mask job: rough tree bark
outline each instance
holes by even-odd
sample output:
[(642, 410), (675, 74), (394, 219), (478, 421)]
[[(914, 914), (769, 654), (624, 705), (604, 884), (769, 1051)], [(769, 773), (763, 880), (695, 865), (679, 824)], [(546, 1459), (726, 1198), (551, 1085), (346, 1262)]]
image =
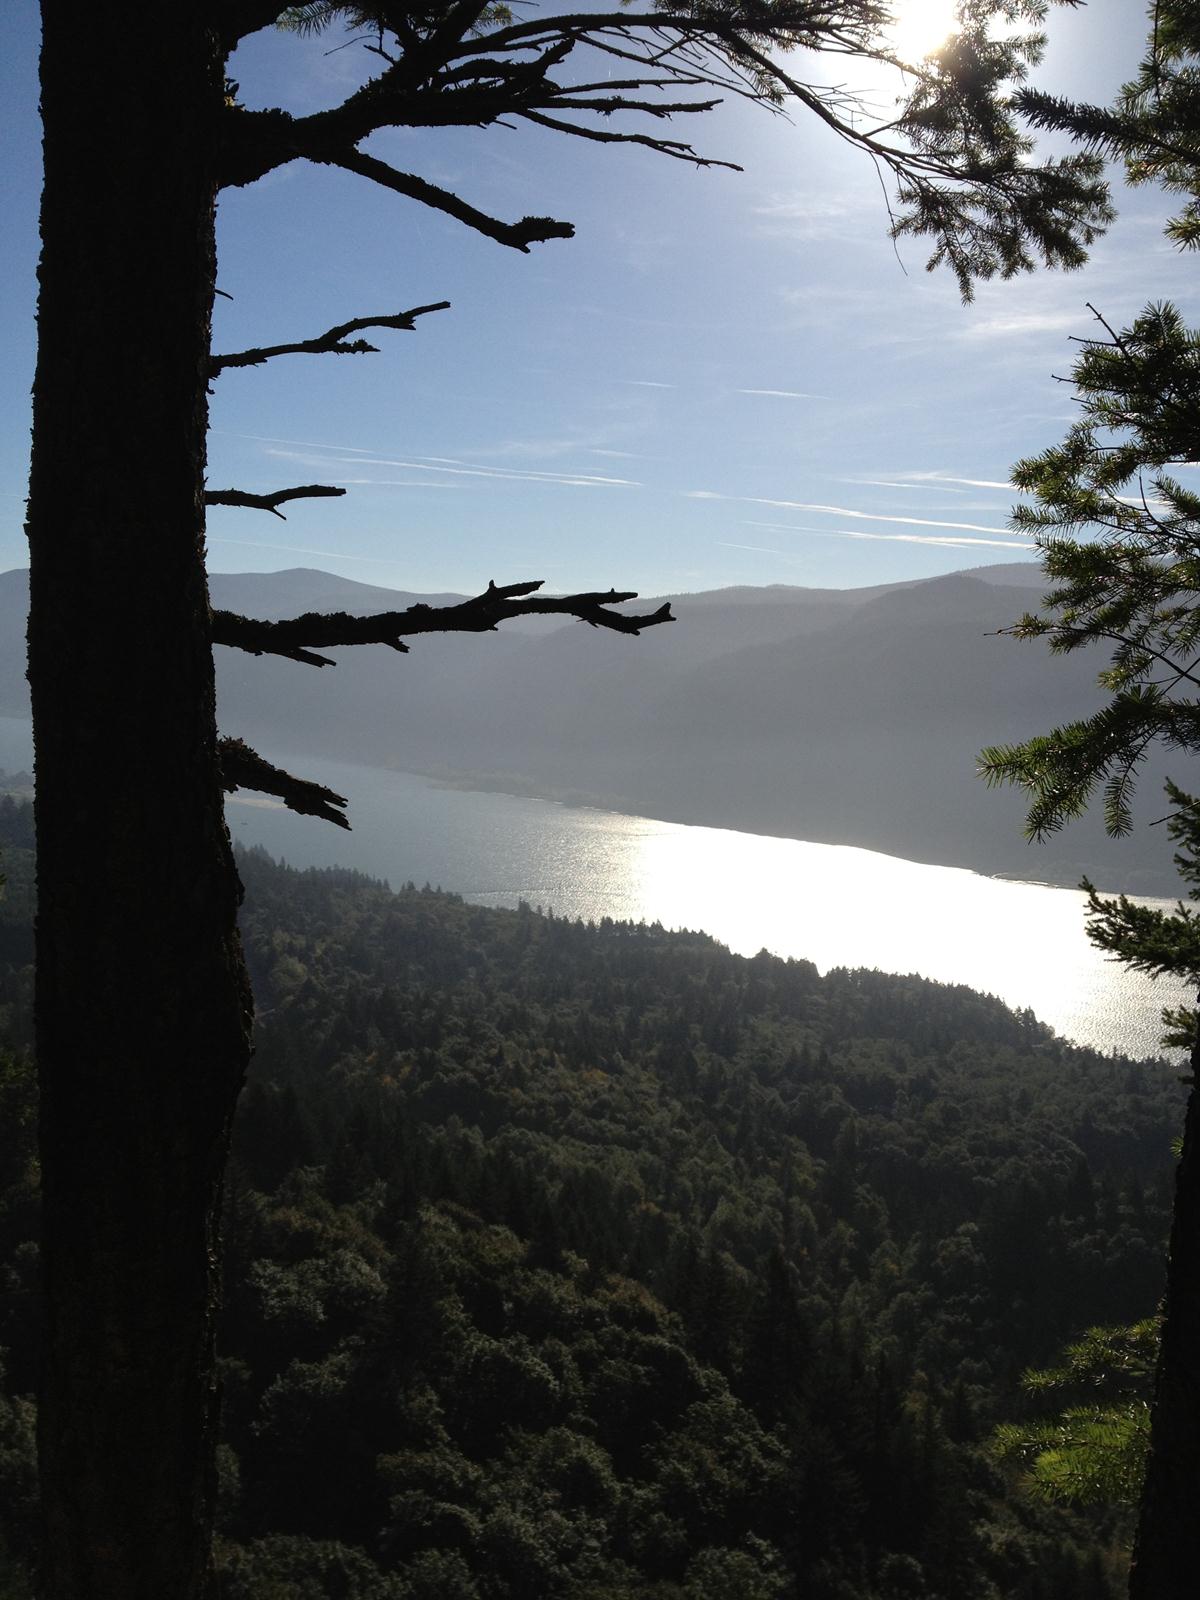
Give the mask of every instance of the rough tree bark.
[(202, 1594), (208, 1585), (211, 1448), (216, 1412), (211, 1356), (215, 1307), (215, 1226), (232, 1111), (248, 1057), (251, 1002), (234, 922), (239, 890), (224, 824), (216, 745), (209, 609), (203, 558), (206, 382), (214, 275), (214, 140), (223, 98), (223, 59), (208, 3), (117, 0), (85, 21), (66, 0), (46, 0), (42, 65), (45, 165), (33, 462), (29, 511), (32, 591), (30, 661), (38, 784), (37, 1025), (48, 1325), (39, 1436), (46, 1539), (45, 1593), (57, 1600), (170, 1600)]
[[(1197, 1363), (1200, 1346), (1200, 1092), (1193, 1086), (1188, 1098), (1181, 1158), (1177, 1170), (1170, 1239), (1163, 1330), (1152, 1415), (1151, 1445), (1129, 1583), (1130, 1600), (1195, 1600), (1200, 1572), (1200, 1370)], [(1192, 1049), (1191, 1066), (1193, 1077), (1200, 1071), (1200, 1038)]]

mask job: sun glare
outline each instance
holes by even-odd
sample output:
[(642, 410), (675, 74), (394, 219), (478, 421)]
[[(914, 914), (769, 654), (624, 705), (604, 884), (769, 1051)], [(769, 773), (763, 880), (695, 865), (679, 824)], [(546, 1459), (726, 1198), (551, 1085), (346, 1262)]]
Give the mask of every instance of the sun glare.
[(894, 21), (887, 31), (896, 52), (901, 58), (913, 62), (919, 61), (939, 48), (954, 29), (956, 18), (956, 0), (893, 0)]

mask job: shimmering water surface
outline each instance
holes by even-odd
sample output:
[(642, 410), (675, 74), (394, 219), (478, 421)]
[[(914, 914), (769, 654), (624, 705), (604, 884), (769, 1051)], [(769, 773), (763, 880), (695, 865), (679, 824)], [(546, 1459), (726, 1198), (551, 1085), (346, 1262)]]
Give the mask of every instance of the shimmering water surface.
[[(228, 813), (235, 840), (262, 846), (296, 866), (345, 864), (398, 884), (411, 880), (450, 889), (477, 903), (512, 907), (522, 900), (564, 916), (658, 921), (668, 928), (701, 928), (741, 954), (761, 950), (810, 959), (820, 968), (866, 966), (969, 985), (1031, 1010), (1066, 1038), (1135, 1055), (1156, 1054), (1162, 1005), (1179, 1003), (1184, 991), (1128, 973), (1096, 952), (1084, 937), (1083, 896), (1075, 891), (987, 878), (965, 870), (917, 864), (868, 851), (669, 823), (506, 795), (442, 789), (416, 776), (297, 758), (292, 767), (350, 797), (353, 831), (347, 833), (251, 796), (233, 796)], [(0, 721), (0, 768), (29, 764), (28, 724)]]

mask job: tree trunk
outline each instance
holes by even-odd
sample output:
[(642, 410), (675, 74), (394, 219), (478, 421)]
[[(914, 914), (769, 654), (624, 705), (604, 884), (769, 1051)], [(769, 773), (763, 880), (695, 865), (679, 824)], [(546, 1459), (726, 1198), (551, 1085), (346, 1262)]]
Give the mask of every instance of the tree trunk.
[[(1150, 1451), (1130, 1578), (1130, 1600), (1194, 1600), (1200, 1581), (1200, 1099), (1194, 1086), (1187, 1103), (1182, 1154), (1178, 1165), (1170, 1239), (1163, 1333), (1156, 1378)], [(1200, 1037), (1190, 1057), (1192, 1074), (1200, 1073)]]
[(234, 921), (239, 890), (224, 824), (216, 750), (203, 521), (207, 360), (215, 267), (213, 145), (224, 82), (220, 47), (206, 0), (115, 0), (100, 13), (45, 0), (42, 69), (45, 177), (29, 533), (31, 552), (30, 674), (36, 747), (38, 880), (36, 1005), (47, 1325), (38, 1439), (46, 1541), (44, 1591), (53, 1600), (174, 1600), (208, 1591), (217, 1410), (212, 1341), (217, 1294), (217, 1214), (232, 1111), (248, 1059), (251, 1004)]

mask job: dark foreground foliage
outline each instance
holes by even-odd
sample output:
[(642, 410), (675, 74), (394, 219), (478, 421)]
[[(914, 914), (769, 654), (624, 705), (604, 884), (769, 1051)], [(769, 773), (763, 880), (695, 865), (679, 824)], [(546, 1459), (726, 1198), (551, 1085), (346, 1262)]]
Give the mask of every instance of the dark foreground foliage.
[[(260, 1010), (257, 1054), (242, 1107), (227, 1196), (221, 1593), (233, 1600), (903, 1600), (1110, 1600), (1123, 1589), (1122, 1514), (1085, 1518), (1024, 1499), (984, 1447), (992, 1424), (1021, 1410), (1016, 1379), (1090, 1325), (1145, 1318), (1160, 1293), (1171, 1156), (1182, 1091), (1164, 1063), (1134, 1065), (1061, 1044), (1032, 1019), (959, 987), (728, 953), (706, 937), (476, 908), (429, 890), (394, 893), (351, 872), (296, 872), (249, 854), (243, 927)], [(0, 1338), (7, 1375), (0, 1401), (0, 1595), (23, 1596), (33, 1551), (32, 1400), (36, 1376), (36, 1168), (27, 1045), (30, 871), (19, 807), (0, 811), (9, 884), (0, 916), (0, 1118)]]

